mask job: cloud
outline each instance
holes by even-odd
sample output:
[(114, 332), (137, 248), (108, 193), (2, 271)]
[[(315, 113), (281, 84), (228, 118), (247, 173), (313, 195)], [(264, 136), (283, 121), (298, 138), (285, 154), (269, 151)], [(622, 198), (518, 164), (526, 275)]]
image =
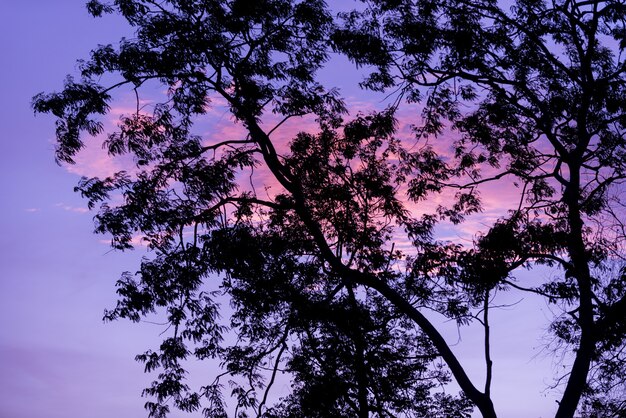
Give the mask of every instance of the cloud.
[(62, 203), (58, 203), (54, 205), (56, 206), (55, 207), (62, 209), (69, 212), (80, 213), (85, 213), (89, 212), (89, 209), (85, 207), (78, 207), (69, 205)]
[[(131, 238), (130, 243), (133, 247), (140, 247), (147, 248), (149, 243), (148, 240), (142, 235), (140, 234), (136, 234)], [(97, 241), (102, 244), (109, 245), (111, 244), (111, 239), (101, 239)]]
[[(478, 232), (486, 231), (496, 220), (518, 205), (521, 191), (513, 185), (512, 180), (505, 178), (493, 183), (482, 184), (479, 188), (483, 208), (480, 213), (470, 216), (461, 225), (449, 225), (444, 221), (440, 229), (442, 237), (455, 241), (471, 242)], [(104, 135), (88, 139), (88, 146), (77, 156), (75, 165), (67, 166), (68, 172), (87, 177), (106, 177), (122, 170), (132, 173), (137, 170), (131, 155), (112, 158), (102, 146)], [(199, 134), (206, 145), (223, 141), (245, 139), (248, 133), (243, 124), (234, 121), (226, 102), (219, 98), (213, 98), (206, 114), (199, 116), (193, 130)], [(445, 159), (453, 158), (452, 144), (460, 133), (447, 129), (436, 138), (416, 138), (413, 126), (422, 124), (421, 107), (418, 103), (401, 107), (397, 113), (398, 125), (396, 136), (410, 149), (429, 145)], [(256, 191), (260, 198), (272, 198), (284, 190), (265, 164), (261, 164), (252, 175), (249, 170), (242, 171), (237, 178), (241, 191)], [(288, 145), (298, 132), (317, 133), (319, 128), (314, 116), (291, 118), (272, 131), (271, 138), (280, 156), (288, 153)], [(104, 120), (105, 132), (116, 131), (120, 115), (136, 113), (137, 109), (134, 93), (121, 96)], [(407, 208), (416, 216), (434, 212), (437, 207), (451, 202), (455, 191), (451, 190), (441, 194), (433, 194), (418, 203), (406, 202)], [(356, 96), (346, 97), (346, 104), (349, 111), (348, 121), (360, 113), (367, 114), (387, 107), (387, 101), (376, 101)], [(281, 122), (282, 116), (268, 113), (263, 118), (262, 127), (267, 133)], [(150, 112), (152, 104), (157, 100), (144, 100), (139, 103), (141, 112)], [(65, 210), (84, 214), (88, 209), (59, 204)], [(140, 238), (135, 238), (132, 244), (144, 246)], [(484, 172), (485, 177), (493, 174), (491, 169)], [(406, 196), (406, 189), (398, 191)], [(206, 158), (212, 158), (214, 154), (208, 154)], [(219, 150), (214, 156), (219, 159)]]
[(27, 208), (23, 210), (29, 213), (35, 213), (41, 211), (41, 209), (39, 208)]
[[(66, 170), (71, 173), (79, 176), (104, 178), (112, 175), (120, 171), (134, 172), (136, 169), (132, 156), (125, 155), (112, 157), (103, 145), (108, 133), (114, 132), (118, 130), (118, 125), (121, 117), (137, 113), (137, 103), (134, 93), (119, 94), (121, 96), (114, 102), (118, 104), (111, 107), (109, 111), (101, 120), (105, 133), (91, 137), (86, 135), (82, 138), (85, 144), (84, 148), (74, 157), (75, 164), (69, 164), (65, 165)], [(150, 114), (149, 110), (154, 101), (149, 99), (139, 99), (139, 112), (142, 114)]]

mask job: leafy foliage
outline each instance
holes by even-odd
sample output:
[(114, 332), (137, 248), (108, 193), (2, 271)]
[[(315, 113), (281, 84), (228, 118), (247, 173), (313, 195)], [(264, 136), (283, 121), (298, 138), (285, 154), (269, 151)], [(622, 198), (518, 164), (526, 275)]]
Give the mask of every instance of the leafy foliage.
[[(68, 77), (63, 92), (35, 96), (34, 109), (57, 116), (57, 160), (69, 163), (84, 146), (84, 134), (101, 135), (114, 90), (127, 88), (137, 96), (137, 112), (125, 115), (103, 143), (111, 157), (132, 155), (134, 166), (105, 178), (83, 178), (77, 188), (97, 212), (96, 232), (111, 234), (113, 247), (126, 251), (140, 235), (151, 251), (136, 274), (125, 273), (118, 282), (119, 303), (105, 318), (138, 320), (150, 314), (164, 316), (171, 332), (158, 349), (137, 356), (148, 372), (159, 371), (156, 381), (145, 392), (150, 417), (165, 417), (171, 405), (186, 412), (202, 409), (206, 417), (242, 417), (351, 416), (464, 417), (475, 406), (485, 418), (497, 416), (490, 396), (492, 373), (489, 332), (492, 295), (500, 289), (534, 293), (563, 310), (550, 326), (559, 344), (575, 358), (564, 382), (557, 418), (573, 417), (577, 409), (590, 416), (619, 411), (624, 382), (617, 371), (624, 367), (624, 211), (618, 195), (626, 175), (626, 65), (622, 58), (626, 44), (626, 5), (621, 1), (517, 0), (510, 9), (494, 0), (372, 0), (336, 16), (322, 0), (166, 0), (117, 0), (110, 4), (91, 0), (86, 7), (95, 16), (119, 12), (135, 29), (135, 38), (96, 48), (82, 65), (80, 82)], [(317, 74), (338, 52), (369, 72), (359, 85), (385, 96), (385, 109), (351, 116), (337, 89), (322, 84)], [(486, 378), (483, 392), (477, 388), (425, 311), (465, 324), (479, 323), (485, 332)], [(492, 183), (517, 190), (518, 202), (483, 231), (477, 231), (472, 245), (437, 241), (434, 230), (439, 223), (453, 227), (482, 210), (481, 188)], [(196, 124), (206, 118), (212, 106), (227, 108), (243, 134), (210, 140), (195, 133)], [(185, 382), (185, 362), (192, 357), (218, 360), (224, 372), (204, 387), (192, 390)], [(549, 282), (525, 285), (514, 277), (517, 269), (545, 265), (558, 271)], [(408, 136), (398, 129), (399, 108), (419, 102), (423, 112)], [(294, 133), (288, 144), (276, 139), (288, 122), (308, 118), (317, 128)], [(280, 374), (292, 379), (293, 391), (274, 403), (269, 391)], [(141, 108), (139, 97), (153, 85), (167, 88), (166, 97)], [(464, 392), (457, 398), (439, 390), (453, 377)], [(447, 203), (429, 205), (436, 195)], [(219, 305), (227, 299), (230, 310)]]

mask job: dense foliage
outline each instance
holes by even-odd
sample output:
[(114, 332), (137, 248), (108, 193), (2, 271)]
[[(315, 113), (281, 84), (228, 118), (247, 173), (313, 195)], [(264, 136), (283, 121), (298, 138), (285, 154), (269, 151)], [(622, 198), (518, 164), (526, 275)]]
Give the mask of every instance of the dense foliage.
[[(476, 406), (484, 418), (497, 416), (491, 398), (492, 368), (489, 327), (492, 297), (497, 289), (534, 293), (563, 312), (549, 325), (560, 345), (574, 360), (562, 379), (563, 394), (556, 417), (624, 415), (625, 386), (620, 371), (624, 369), (626, 290), (624, 275), (622, 183), (626, 175), (626, 61), (626, 3), (618, 0), (519, 0), (510, 5), (492, 0), (371, 0), (347, 5), (355, 10), (339, 12), (320, 0), (117, 0), (110, 4), (92, 0), (87, 7), (94, 16), (119, 12), (136, 29), (134, 38), (96, 48), (81, 65), (80, 81), (69, 77), (62, 92), (35, 96), (34, 109), (57, 116), (57, 160), (69, 164), (84, 146), (84, 135), (101, 136), (114, 91), (127, 89), (137, 95), (137, 111), (121, 116), (117, 130), (107, 133), (104, 145), (112, 157), (132, 155), (133, 167), (106, 178), (83, 178), (77, 188), (96, 208), (96, 232), (111, 234), (113, 247), (125, 251), (139, 235), (151, 251), (136, 274), (124, 274), (118, 282), (119, 303), (105, 318), (138, 320), (153, 314), (167, 317), (168, 335), (159, 348), (136, 357), (159, 376), (145, 394), (153, 398), (146, 405), (151, 417), (165, 416), (171, 406), (187, 411), (203, 410), (205, 416), (314, 417), (464, 417)], [(458, 225), (481, 209), (480, 189), (493, 181), (517, 190), (518, 199), (501, 218), (477, 234), (473, 245), (440, 241), (432, 234), (437, 224)], [(479, 323), (484, 330), (486, 383), (478, 390), (426, 311), (466, 324)], [(360, 86), (379, 95), (387, 107), (377, 112), (349, 111), (336, 86), (322, 84), (319, 70), (335, 63), (339, 54), (367, 73)], [(241, 132), (237, 137), (202, 138), (194, 129), (213, 107), (226, 107)], [(223, 367), (202, 389), (186, 385), (186, 358), (217, 359)], [(549, 282), (528, 285), (515, 278), (516, 269), (538, 265), (556, 269)], [(399, 132), (398, 115), (407, 105), (422, 108), (409, 134)], [(279, 379), (292, 379), (292, 393), (272, 395), (272, 385)], [(452, 377), (462, 389), (460, 396), (448, 395), (443, 388)], [(300, 133), (288, 127), (293, 120), (308, 121)], [(155, 98), (154, 91), (166, 87), (165, 97)], [(279, 139), (286, 132), (292, 135), (288, 144)], [(444, 196), (440, 205), (430, 203), (435, 196)]]

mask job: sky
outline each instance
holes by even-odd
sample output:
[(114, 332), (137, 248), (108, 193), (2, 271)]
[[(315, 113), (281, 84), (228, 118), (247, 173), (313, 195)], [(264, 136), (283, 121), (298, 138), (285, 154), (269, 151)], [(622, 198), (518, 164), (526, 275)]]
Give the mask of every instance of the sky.
[[(115, 305), (115, 282), (122, 271), (136, 271), (142, 251), (119, 253), (111, 251), (102, 236), (93, 235), (93, 214), (87, 211), (85, 202), (72, 190), (82, 174), (95, 174), (104, 167), (101, 155), (90, 154), (76, 167), (59, 167), (53, 159), (54, 119), (46, 115), (34, 116), (30, 106), (32, 96), (40, 92), (60, 89), (65, 75), (76, 72), (76, 59), (87, 57), (89, 50), (97, 45), (115, 42), (130, 31), (119, 18), (92, 19), (87, 13), (82, 0), (2, 0), (3, 23), (0, 27), (0, 79), (3, 83), (0, 98), (0, 191), (0, 392), (0, 418), (99, 418), (110, 417), (131, 418), (147, 416), (140, 393), (152, 380), (133, 359), (135, 355), (158, 343), (161, 328), (148, 324), (102, 323), (103, 310)], [(514, 308), (502, 310), (493, 320), (494, 352), (494, 398), (498, 412), (506, 418), (548, 417), (555, 411), (555, 394), (544, 389), (551, 381), (554, 364), (543, 350), (549, 309), (539, 301), (527, 297)], [(465, 331), (453, 349), (474, 376), (481, 379), (482, 368), (481, 345), (482, 335)], [(448, 341), (455, 343), (459, 337), (453, 323), (442, 324)], [(197, 364), (194, 370), (200, 375), (211, 375), (214, 366)], [(366, 96), (350, 97), (354, 105), (369, 106)], [(486, 196), (491, 212), (497, 212), (498, 201), (493, 196)], [(502, 302), (518, 302), (520, 297), (504, 294)], [(550, 273), (539, 271), (528, 275), (545, 275)], [(171, 414), (176, 417), (201, 415)]]

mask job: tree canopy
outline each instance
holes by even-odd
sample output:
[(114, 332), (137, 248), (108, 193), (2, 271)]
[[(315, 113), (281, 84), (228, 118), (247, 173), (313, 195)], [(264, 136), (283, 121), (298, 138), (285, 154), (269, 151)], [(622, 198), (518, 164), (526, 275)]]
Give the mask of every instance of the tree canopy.
[[(124, 273), (117, 283), (118, 303), (104, 318), (138, 320), (151, 315), (165, 316), (168, 326), (162, 345), (136, 357), (158, 376), (145, 393), (150, 417), (164, 417), (172, 406), (185, 411), (202, 410), (207, 417), (243, 416), (274, 417), (468, 417), (474, 407), (485, 417), (497, 417), (491, 396), (492, 368), (489, 321), (496, 291), (531, 293), (545, 299), (557, 312), (549, 325), (559, 349), (573, 359), (563, 376), (556, 417), (626, 415), (626, 387), (623, 379), (626, 324), (623, 181), (626, 177), (626, 2), (619, 0), (373, 0), (335, 5), (319, 0), (116, 0), (110, 4), (92, 0), (86, 5), (93, 16), (120, 13), (135, 30), (133, 37), (94, 49), (89, 59), (81, 61), (79, 78), (68, 77), (62, 92), (36, 95), (33, 109), (56, 116), (57, 161), (71, 164), (89, 136), (101, 138), (117, 90), (135, 94), (137, 110), (124, 115), (102, 143), (111, 157), (132, 156), (127, 169), (105, 178), (83, 178), (76, 188), (97, 211), (95, 232), (111, 234), (113, 248), (128, 250), (138, 235), (148, 243), (149, 253), (136, 273)], [(477, 324), (484, 330), (485, 382), (472, 380), (433, 320), (433, 313), (462, 325)], [(439, 224), (462, 227), (467, 217), (481, 211), (483, 187), (494, 183), (516, 192), (517, 201), (467, 243), (442, 240), (435, 232)], [(338, 86), (319, 75), (343, 57), (349, 60), (339, 71), (365, 72), (360, 88), (379, 95), (384, 108), (376, 111), (349, 108)], [(196, 128), (214, 107), (225, 107), (239, 130), (226, 136), (202, 136)], [(217, 359), (222, 369), (200, 389), (186, 384), (186, 359)], [(542, 265), (555, 270), (549, 281), (525, 284), (516, 273)], [(270, 392), (279, 373), (292, 380), (292, 391), (277, 400)], [(406, 108), (417, 109), (410, 131), (400, 130), (399, 114)], [(285, 143), (282, 136), (292, 121), (309, 121)], [(453, 396), (443, 389), (452, 379), (463, 391)]]

